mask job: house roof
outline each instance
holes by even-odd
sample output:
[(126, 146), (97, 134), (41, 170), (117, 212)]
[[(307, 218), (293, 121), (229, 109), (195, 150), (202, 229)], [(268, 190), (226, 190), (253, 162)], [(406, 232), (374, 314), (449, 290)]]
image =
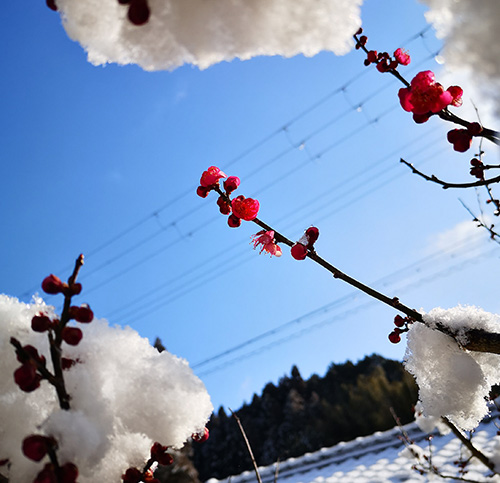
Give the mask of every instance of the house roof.
[[(451, 476), (459, 476), (459, 467), (453, 462), (468, 458), (469, 453), (452, 433), (445, 435), (433, 432), (432, 439), (428, 441), (427, 434), (421, 431), (415, 422), (401, 428), (397, 427), (384, 432), (379, 432), (347, 442), (343, 442), (329, 448), (323, 448), (313, 453), (308, 453), (300, 457), (291, 458), (278, 464), (277, 483), (332, 483), (337, 482), (348, 483), (423, 482), (433, 478), (442, 479), (427, 473), (421, 474), (415, 469), (415, 465), (429, 467), (429, 462), (438, 469), (441, 474)], [(498, 413), (479, 425), (473, 436), (473, 444), (489, 456), (498, 453), (498, 465), (500, 468), (500, 441), (497, 435), (498, 428), (495, 424), (498, 418)], [(468, 466), (464, 478), (477, 481), (500, 481), (500, 477), (486, 478), (491, 473), (485, 466), (473, 459)], [(254, 471), (247, 471), (239, 475), (230, 477), (222, 481), (229, 483), (239, 483), (256, 482), (256, 477)], [(259, 468), (263, 483), (274, 483), (277, 465), (273, 465)], [(416, 446), (411, 446), (420, 455), (420, 462), (401, 439), (403, 429)], [(215, 483), (220, 480), (212, 479), (207, 483)]]

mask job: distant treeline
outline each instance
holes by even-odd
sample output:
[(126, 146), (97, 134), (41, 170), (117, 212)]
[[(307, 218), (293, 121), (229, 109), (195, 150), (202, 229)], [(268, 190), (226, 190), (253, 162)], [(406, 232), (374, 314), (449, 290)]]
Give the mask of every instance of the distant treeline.
[[(297, 367), (293, 366), (290, 377), (284, 377), (275, 385), (270, 383), (265, 386), (261, 396), (254, 395), (252, 402), (245, 405), (236, 412), (244, 426), (258, 465), (269, 465), (279, 460), (297, 456), (355, 438), (391, 428), (396, 424), (390, 411), (391, 406), (404, 425), (413, 419), (413, 407), (417, 400), (417, 387), (412, 376), (407, 373), (400, 362), (389, 360), (377, 355), (372, 355), (355, 364), (349, 361), (343, 364), (332, 364), (323, 378), (315, 374), (307, 380), (303, 380)], [(252, 468), (252, 464), (236, 421), (221, 407), (209, 422), (210, 438), (203, 444), (194, 444), (192, 457), (201, 482), (213, 477), (220, 479)]]

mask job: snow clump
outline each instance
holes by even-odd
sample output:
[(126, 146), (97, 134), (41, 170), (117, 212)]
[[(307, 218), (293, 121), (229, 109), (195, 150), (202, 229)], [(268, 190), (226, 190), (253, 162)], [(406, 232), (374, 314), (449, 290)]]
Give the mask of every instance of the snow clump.
[[(473, 430), (488, 413), (488, 399), (491, 386), (500, 383), (500, 355), (468, 351), (461, 348), (455, 340), (432, 327), (438, 323), (449, 328), (458, 335), (458, 340), (462, 343), (466, 342), (465, 333), (467, 329), (482, 329), (488, 332), (500, 333), (500, 316), (472, 306), (458, 306), (451, 309), (436, 308), (423, 316), (425, 323), (416, 322), (411, 325), (407, 340), (407, 346), (404, 363), (406, 368), (416, 379), (419, 390), (419, 399), (424, 418), (440, 419), (443, 415), (463, 430)], [(427, 423), (425, 430), (430, 431)]]
[(281, 0), (148, 0), (151, 15), (146, 25), (133, 26), (127, 17), (127, 6), (122, 5), (116, 0), (55, 0), (68, 36), (81, 44), (88, 54), (88, 60), (95, 65), (110, 63), (137, 64), (147, 71), (174, 69), (186, 63), (205, 69), (213, 64), (238, 58), (243, 60), (262, 55), (278, 55), (289, 57), (299, 54), (313, 56), (323, 50), (345, 55), (354, 45), (352, 37), (361, 24), (360, 9), (363, 0), (302, 0), (298, 2)]
[(495, 102), (497, 115), (500, 115), (500, 60), (494, 47), (497, 43), (497, 33), (500, 28), (500, 2), (495, 0), (426, 0), (420, 0), (431, 8), (426, 14), (426, 19), (436, 30), (438, 36), (444, 39), (444, 47), (443, 54), (447, 67), (457, 70), (467, 70), (476, 81), (482, 92), (486, 90)]
[(203, 429), (213, 409), (209, 396), (202, 382), (193, 374), (186, 361), (164, 351), (160, 353), (135, 331), (128, 327), (112, 327), (104, 320), (96, 320), (83, 327), (83, 339), (78, 346), (63, 345), (63, 356), (77, 360), (77, 364), (65, 372), (66, 387), (71, 397), (71, 411), (61, 410), (53, 387), (43, 380), (39, 389), (29, 393), (22, 392), (14, 382), (13, 373), (20, 366), (9, 338), (16, 337), (23, 345), (32, 344), (47, 358), (47, 367), (52, 368), (46, 334), (31, 331), (31, 317), (40, 312), (49, 313), (53, 310), (38, 299), (31, 304), (25, 304), (5, 295), (0, 295), (0, 441), (0, 460), (8, 458), (11, 464), (8, 476), (11, 481), (32, 481), (46, 462), (35, 463), (24, 456), (21, 450), (23, 438), (33, 434), (54, 435), (59, 445), (57, 454), (61, 464), (71, 462), (77, 465), (80, 473), (79, 482), (118, 481), (129, 466), (142, 468), (155, 441), (176, 448), (181, 447), (191, 434)]

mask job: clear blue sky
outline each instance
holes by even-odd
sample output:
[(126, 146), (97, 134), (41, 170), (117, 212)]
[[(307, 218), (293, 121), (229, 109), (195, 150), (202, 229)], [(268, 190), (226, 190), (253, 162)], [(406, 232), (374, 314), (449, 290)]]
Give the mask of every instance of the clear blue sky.
[[(377, 287), (418, 310), (472, 303), (492, 312), (500, 311), (494, 274), (498, 270), (499, 248), (479, 229), (460, 237), (457, 225), (470, 219), (457, 197), (478, 212), (476, 194), (445, 191), (414, 176), (398, 162), (401, 156), (430, 172), (456, 180), (469, 180), (467, 166), (471, 155), (454, 153), (444, 137), (449, 128), (434, 120), (418, 127), (397, 104), (398, 81), (363, 65), (363, 54), (355, 51), (341, 58), (325, 52), (313, 58), (263, 58), (219, 64), (202, 71), (187, 65), (172, 72), (145, 72), (134, 66), (92, 67), (80, 46), (68, 38), (57, 15), (39, 1), (18, 0), (4, 4), (0, 32), (2, 55), (0, 138), (1, 178), (0, 291), (28, 302), (43, 278), (51, 272), (66, 279), (79, 252), (87, 255), (81, 278), (84, 290), (78, 301), (89, 303), (97, 317), (107, 318), (111, 324), (127, 324), (152, 341), (158, 336), (171, 352), (187, 359), (206, 384), (215, 404), (237, 408), (270, 381), (276, 382), (296, 364), (304, 377), (324, 373), (330, 363), (356, 360), (374, 352), (397, 359), (404, 357), (404, 343), (394, 346), (387, 341), (395, 312), (354, 291), (309, 261), (295, 262), (285, 248), (282, 259), (270, 259), (251, 250), (250, 237), (259, 229), (249, 222), (234, 231), (218, 213), (215, 195), (203, 200), (194, 194), (202, 171), (212, 164), (242, 179), (240, 193), (261, 200), (260, 218), (296, 240), (311, 223), (319, 227), (318, 253), (342, 270), (367, 283), (381, 281)], [(441, 47), (430, 29), (425, 31), (424, 7), (413, 0), (365, 1), (362, 21), (372, 49), (392, 51), (404, 45), (414, 60), (406, 69), (409, 80), (418, 70), (439, 69), (432, 56)], [(242, 343), (244, 347), (209, 363), (199, 364)], [(60, 304), (57, 298), (46, 297), (48, 303)], [(276, 333), (258, 338), (274, 328)]]

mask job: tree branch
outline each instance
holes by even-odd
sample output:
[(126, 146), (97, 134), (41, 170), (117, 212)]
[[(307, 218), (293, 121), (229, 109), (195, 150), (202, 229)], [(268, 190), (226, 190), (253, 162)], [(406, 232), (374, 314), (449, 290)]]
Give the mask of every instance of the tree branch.
[(491, 470), (493, 473), (498, 474), (498, 473), (495, 469), (495, 465), (486, 455), (476, 448), (468, 438), (446, 417), (442, 417), (443, 422), (450, 428), (453, 433), (471, 453), (475, 457)]
[(243, 427), (239, 418), (232, 410), (230, 407), (229, 409), (232, 415), (236, 421), (242, 434), (244, 440), (246, 444), (254, 469), (258, 483), (262, 483), (262, 480), (259, 472), (258, 467), (249, 442)]
[(440, 185), (445, 189), (452, 188), (468, 188), (484, 186), (491, 184), (500, 182), (500, 175), (496, 177), (484, 180), (480, 180), (475, 182), (465, 183), (452, 183), (441, 180), (434, 175), (429, 176), (415, 168), (411, 163), (409, 163), (402, 158), (400, 158), (400, 162), (404, 164), (410, 168), (414, 174), (416, 174), (421, 177), (428, 181), (430, 181)]

